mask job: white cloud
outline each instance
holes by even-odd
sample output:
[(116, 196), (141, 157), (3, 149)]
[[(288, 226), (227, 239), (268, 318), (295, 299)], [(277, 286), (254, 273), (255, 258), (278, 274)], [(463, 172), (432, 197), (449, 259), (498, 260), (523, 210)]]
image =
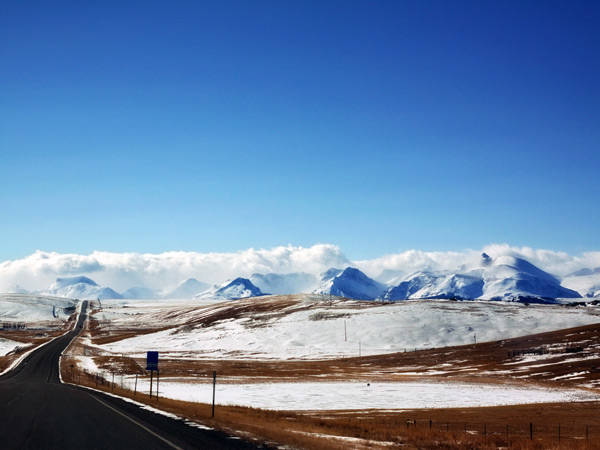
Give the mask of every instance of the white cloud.
[(371, 260), (349, 261), (337, 246), (329, 244), (320, 244), (309, 247), (281, 246), (270, 249), (251, 249), (230, 253), (168, 252), (158, 254), (136, 253), (113, 253), (96, 251), (88, 255), (58, 253), (38, 251), (22, 259), (0, 262), (0, 291), (12, 290), (17, 284), (29, 290), (40, 290), (46, 288), (59, 276), (86, 275), (100, 284), (122, 291), (133, 286), (145, 286), (160, 290), (168, 290), (187, 278), (193, 277), (208, 283), (216, 283), (238, 276), (249, 276), (253, 273), (277, 273), (306, 272), (316, 275), (331, 267), (341, 268), (351, 265), (358, 267), (371, 276), (377, 276), (386, 270), (402, 273), (408, 273), (426, 268), (452, 270), (471, 264), (478, 259), (483, 251), (493, 257), (510, 254), (522, 257), (543, 269), (558, 276), (564, 276), (583, 267), (600, 267), (600, 252), (588, 252), (573, 256), (563, 252), (525, 247), (513, 247), (506, 244), (491, 244), (480, 250), (469, 250), (449, 252), (428, 252), (413, 250), (382, 256)]
[(160, 290), (168, 290), (187, 278), (193, 277), (205, 282), (215, 283), (239, 276), (249, 276), (253, 273), (262, 273), (275, 272), (279, 273), (298, 272), (319, 273), (332, 266), (345, 266), (351, 264), (336, 245), (320, 244), (310, 247), (279, 246), (272, 249), (249, 249), (233, 253), (167, 252), (159, 254), (94, 252), (88, 255), (68, 254), (38, 251), (22, 259), (0, 262), (0, 292), (12, 289), (17, 285), (32, 290), (46, 289), (58, 276), (87, 275), (101, 285), (107, 285), (117, 290), (123, 290), (133, 286), (145, 286)]
[(408, 273), (423, 269), (444, 270), (452, 270), (459, 269), (463, 265), (467, 266), (471, 265), (478, 260), (483, 252), (489, 254), (492, 258), (504, 255), (510, 255), (523, 258), (544, 270), (557, 276), (562, 277), (582, 268), (593, 268), (600, 267), (600, 251), (588, 252), (573, 256), (567, 253), (543, 249), (535, 249), (528, 247), (516, 247), (505, 244), (490, 244), (479, 250), (467, 250), (456, 252), (427, 252), (416, 250), (409, 250), (401, 253), (385, 255), (376, 259), (357, 261), (356, 265), (372, 276), (377, 276), (386, 270)]

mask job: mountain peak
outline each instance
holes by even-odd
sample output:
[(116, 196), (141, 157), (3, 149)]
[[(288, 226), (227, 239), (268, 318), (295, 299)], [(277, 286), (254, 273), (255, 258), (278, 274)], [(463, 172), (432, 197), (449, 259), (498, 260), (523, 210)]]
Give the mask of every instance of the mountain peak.
[(54, 284), (55, 288), (60, 288), (81, 283), (93, 286), (99, 286), (96, 282), (89, 278), (85, 276), (76, 276), (72, 277), (61, 277), (57, 278)]
[(492, 262), (492, 258), (486, 253), (484, 251), (481, 255), (482, 263), (482, 265), (487, 266), (491, 264)]
[(372, 279), (358, 269), (353, 267), (347, 267), (342, 271), (338, 269), (330, 269), (323, 274), (322, 285), (314, 292), (320, 294), (329, 294), (347, 298), (371, 300), (378, 298), (382, 295), (385, 289), (384, 285)]
[(197, 295), (196, 298), (204, 298), (208, 299), (210, 298), (228, 300), (234, 300), (244, 298), (254, 297), (266, 295), (247, 278), (238, 277), (231, 281), (224, 284), (220, 287), (216, 287), (208, 290)]
[(175, 289), (163, 295), (166, 298), (193, 298), (207, 289), (209, 285), (205, 283), (199, 281), (195, 278), (189, 278), (179, 284)]

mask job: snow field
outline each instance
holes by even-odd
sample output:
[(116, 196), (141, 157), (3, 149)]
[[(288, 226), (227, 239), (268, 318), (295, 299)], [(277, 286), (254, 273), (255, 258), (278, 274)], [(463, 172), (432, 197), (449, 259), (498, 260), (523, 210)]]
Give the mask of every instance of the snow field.
[(65, 312), (64, 308), (72, 308), (77, 305), (77, 301), (69, 299), (25, 294), (0, 294), (0, 322), (38, 322), (47, 321), (61, 323), (69, 318), (70, 313)]
[[(323, 303), (304, 299), (311, 308), (284, 314), (254, 313), (250, 315), (218, 321), (206, 327), (174, 327), (184, 323), (191, 306), (196, 315), (201, 306), (194, 302), (180, 303), (172, 307), (183, 312), (179, 315), (171, 311), (173, 328), (98, 346), (103, 351), (143, 356), (147, 350), (156, 350), (165, 356), (180, 358), (237, 358), (316, 359), (380, 354), (465, 344), (497, 340), (600, 322), (600, 311), (593, 307), (577, 308), (549, 305), (524, 305), (516, 303), (468, 301), (460, 302), (432, 300), (406, 301), (383, 305), (358, 308), (354, 301), (345, 308), (343, 303), (329, 307)], [(107, 307), (95, 317), (101, 320), (109, 320), (117, 326), (125, 326), (137, 323), (149, 328), (168, 325), (163, 316), (170, 303), (137, 303), (120, 301), (114, 308)], [(226, 309), (230, 303), (225, 302), (216, 306)]]
[(9, 353), (11, 352), (18, 347), (27, 347), (31, 345), (32, 344), (27, 344), (19, 342), (4, 338), (0, 338), (0, 356), (5, 356)]
[[(344, 410), (367, 409), (407, 409), (469, 407), (556, 402), (570, 402), (600, 400), (600, 395), (583, 390), (556, 390), (505, 385), (496, 385), (465, 383), (402, 382), (374, 383), (368, 385), (364, 382), (334, 382), (231, 384), (222, 384), (216, 383), (216, 403), (222, 405), (234, 405), (276, 410)], [(159, 387), (161, 396), (173, 399), (195, 402), (210, 403), (212, 398), (212, 384), (175, 381), (161, 378)], [(140, 379), (138, 381), (138, 393), (149, 393), (149, 379)], [(128, 378), (124, 384), (133, 390), (132, 380)], [(153, 389), (157, 388), (155, 379)]]

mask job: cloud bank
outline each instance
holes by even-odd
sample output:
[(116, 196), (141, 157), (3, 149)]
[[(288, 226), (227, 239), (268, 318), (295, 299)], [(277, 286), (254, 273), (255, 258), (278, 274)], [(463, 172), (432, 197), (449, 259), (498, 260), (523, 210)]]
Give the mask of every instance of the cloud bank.
[(562, 278), (578, 269), (600, 267), (600, 251), (587, 252), (577, 255), (549, 250), (526, 247), (514, 247), (507, 244), (491, 244), (479, 250), (469, 250), (450, 252), (430, 252), (411, 250), (367, 260), (350, 261), (337, 246), (329, 244), (319, 244), (309, 247), (281, 246), (270, 249), (250, 249), (229, 253), (167, 252), (158, 254), (138, 253), (113, 253), (96, 251), (88, 255), (72, 254), (38, 251), (22, 259), (0, 262), (0, 292), (13, 291), (17, 285), (29, 290), (41, 290), (46, 288), (59, 276), (86, 275), (103, 285), (122, 291), (133, 286), (144, 286), (161, 291), (170, 290), (182, 281), (192, 277), (207, 283), (217, 283), (239, 276), (247, 277), (254, 273), (280, 273), (303, 272), (317, 275), (331, 267), (342, 268), (351, 265), (358, 267), (373, 277), (381, 277), (382, 273), (407, 274), (422, 269), (453, 270), (475, 262), (484, 251), (493, 257), (508, 254), (525, 258), (542, 269)]

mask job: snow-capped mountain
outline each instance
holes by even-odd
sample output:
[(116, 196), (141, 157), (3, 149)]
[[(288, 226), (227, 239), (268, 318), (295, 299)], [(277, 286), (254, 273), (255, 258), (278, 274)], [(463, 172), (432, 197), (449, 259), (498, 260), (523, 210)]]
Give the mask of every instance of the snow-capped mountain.
[(156, 293), (153, 289), (141, 286), (133, 287), (121, 293), (122, 298), (129, 299), (153, 299), (158, 297)]
[(216, 286), (197, 295), (196, 298), (203, 299), (228, 300), (234, 300), (236, 299), (253, 297), (266, 295), (248, 279), (239, 277), (220, 286)]
[(383, 297), (385, 300), (400, 300), (412, 298), (447, 298), (474, 299), (482, 296), (484, 283), (482, 279), (476, 276), (465, 274), (457, 274), (442, 272), (435, 273), (427, 272), (417, 272), (410, 275), (395, 286), (388, 288)]
[(562, 286), (557, 278), (545, 272), (523, 259), (512, 256), (503, 256), (493, 259), (484, 253), (478, 265), (470, 268), (465, 268), (464, 273), (440, 272), (419, 272), (409, 275), (394, 286), (389, 288), (384, 295), (384, 299), (397, 300), (415, 298), (446, 298), (504, 300), (522, 300), (568, 298), (576, 298), (581, 297), (578, 293)]
[(562, 283), (564, 286), (577, 291), (583, 296), (591, 298), (600, 297), (600, 267), (593, 269), (582, 269), (564, 278)]
[(164, 298), (171, 298), (190, 299), (207, 290), (210, 286), (209, 284), (201, 282), (194, 278), (189, 278), (181, 283), (173, 290), (163, 295)]
[(356, 268), (348, 267), (342, 271), (334, 268), (330, 269), (323, 274), (320, 286), (313, 293), (328, 295), (329, 294), (344, 297), (356, 299), (372, 300), (381, 297), (385, 291), (386, 286), (372, 279)]
[(102, 287), (88, 277), (82, 276), (58, 278), (55, 281), (46, 292), (48, 294), (60, 297), (84, 299), (116, 299), (122, 298), (122, 296), (109, 287)]
[(297, 273), (278, 274), (276, 273), (260, 274), (256, 273), (250, 276), (250, 281), (263, 292), (268, 292), (272, 294), (293, 294), (297, 293), (310, 292), (315, 289), (319, 281), (317, 277), (307, 273), (299, 272)]

